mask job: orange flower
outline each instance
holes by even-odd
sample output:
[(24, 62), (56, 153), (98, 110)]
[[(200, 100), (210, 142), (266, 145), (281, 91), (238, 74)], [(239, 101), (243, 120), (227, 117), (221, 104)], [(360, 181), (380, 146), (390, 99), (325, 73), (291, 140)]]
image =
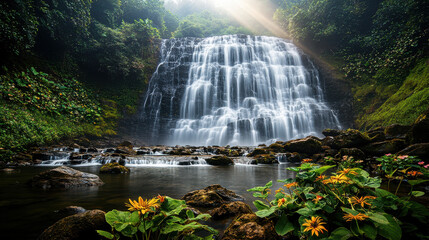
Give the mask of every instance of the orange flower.
[(289, 190), (291, 187), (295, 187), (299, 185), (298, 184), (297, 182), (293, 182), (291, 183), (283, 185), (286, 186)]
[(324, 198), (318, 195), (316, 195), (316, 197), (311, 201), (314, 201), (316, 204), (322, 199)]
[(321, 225), (327, 224), (321, 220), (324, 220), (320, 217), (313, 217), (312, 215), (311, 219), (305, 219), (305, 223), (302, 224), (302, 226), (305, 226), (304, 232), (310, 231), (311, 229), (311, 233), (312, 237), (315, 233), (316, 236), (319, 236), (319, 232), (322, 233), (325, 231), (327, 232), (327, 229), (323, 226)]
[(338, 173), (344, 174), (348, 174), (357, 175), (358, 173), (349, 168), (346, 168), (341, 171), (338, 171)]
[(321, 175), (317, 177), (315, 181), (321, 181), (325, 179), (326, 177), (326, 175)]
[(359, 213), (356, 215), (354, 215), (350, 213), (346, 214), (342, 217), (348, 222), (349, 221), (355, 220), (362, 221), (370, 217), (364, 214), (360, 213)]
[(274, 192), (277, 194), (278, 193), (283, 193), (284, 189), (282, 188), (280, 188)]
[(152, 212), (154, 211), (153, 208), (159, 208), (160, 206), (158, 202), (159, 200), (156, 198), (154, 198), (150, 200), (143, 200), (140, 196), (137, 201), (129, 199), (130, 205), (129, 203), (125, 203), (126, 206), (130, 208), (128, 210), (132, 212), (134, 211), (138, 211), (142, 215), (148, 212)]
[(414, 177), (423, 175), (424, 174), (418, 171), (410, 171), (406, 174), (409, 176)]
[(286, 199), (284, 198), (282, 198), (278, 200), (278, 207), (280, 207), (286, 203)]
[(162, 203), (165, 201), (165, 196), (158, 195), (157, 198), (161, 204)]
[(306, 158), (308, 159), (303, 159), (302, 162), (306, 163), (314, 161), (312, 159)]
[(349, 202), (354, 206), (355, 205), (361, 205), (362, 208), (364, 208), (365, 204), (369, 206), (371, 206), (371, 204), (366, 201), (368, 200), (372, 200), (377, 198), (373, 196), (366, 196), (364, 197), (359, 197), (361, 198), (355, 197), (349, 198)]

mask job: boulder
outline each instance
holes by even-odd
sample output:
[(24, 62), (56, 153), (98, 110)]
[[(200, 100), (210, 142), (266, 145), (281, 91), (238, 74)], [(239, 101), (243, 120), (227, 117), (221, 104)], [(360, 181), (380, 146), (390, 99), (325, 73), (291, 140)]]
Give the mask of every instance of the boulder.
[(250, 206), (243, 202), (239, 201), (235, 202), (234, 202), (223, 204), (219, 207), (209, 211), (209, 213), (212, 217), (212, 219), (223, 219), (244, 214), (252, 213)]
[(46, 189), (49, 188), (59, 188), (66, 189), (76, 187), (80, 187), (99, 186), (104, 184), (97, 175), (83, 172), (64, 166), (62, 166), (57, 168), (46, 171), (34, 176), (30, 183), (34, 187), (38, 187)]
[(234, 163), (232, 159), (226, 156), (215, 156), (204, 160), (210, 165), (234, 165)]
[(399, 155), (403, 155), (416, 156), (423, 160), (428, 161), (429, 161), (429, 143), (419, 143), (411, 145), (397, 153)]
[(375, 128), (370, 130), (366, 132), (367, 136), (370, 138), (371, 142), (380, 142), (386, 140), (385, 129), (382, 127), (377, 127)]
[(394, 125), (387, 126), (384, 131), (386, 139), (390, 140), (391, 139), (400, 138), (404, 139), (411, 128), (411, 126), (406, 125), (392, 124)]
[(347, 156), (351, 156), (356, 160), (361, 160), (365, 159), (365, 153), (361, 150), (357, 148), (343, 148), (341, 149), (340, 149), (339, 153), (341, 157), (347, 155)]
[(296, 152), (292, 152), (294, 153), (286, 153), (286, 155), (289, 163), (290, 162), (301, 162), (302, 158), (300, 154)]
[(251, 157), (264, 154), (270, 154), (270, 149), (261, 148), (257, 148), (255, 149), (246, 156)]
[(258, 155), (254, 157), (256, 160), (258, 164), (274, 164), (278, 163), (277, 157), (275, 155), (271, 154), (261, 154), (263, 155)]
[(311, 136), (301, 139), (293, 140), (286, 142), (284, 147), (286, 151), (293, 152), (312, 154), (319, 153), (323, 151), (322, 146), (322, 142), (318, 138)]
[(105, 218), (105, 212), (98, 210), (92, 210), (85, 212), (66, 217), (58, 221), (54, 224), (46, 229), (44, 231), (38, 238), (38, 240), (89, 240), (104, 239), (95, 231), (100, 230), (110, 231), (110, 226), (106, 223)]
[(328, 140), (329, 139), (324, 139), (324, 144), (331, 147), (332, 148), (336, 149), (347, 148), (358, 148), (367, 144), (371, 142), (371, 139), (366, 135), (357, 130), (351, 129), (346, 130), (348, 131), (343, 131), (340, 135), (333, 137)]
[(86, 148), (90, 147), (91, 143), (89, 139), (87, 138), (81, 138), (76, 141), (78, 145), (82, 146)]
[(411, 127), (411, 128), (408, 134), (407, 138), (412, 144), (417, 143), (428, 143), (429, 141), (429, 107), (424, 113), (420, 115)]
[(187, 204), (193, 207), (208, 207), (210, 208), (217, 207), (225, 203), (236, 201), (240, 201), (245, 200), (240, 196), (236, 194), (236, 193), (225, 188), (217, 184), (216, 185), (212, 185), (205, 188), (201, 190), (197, 190), (187, 193), (182, 199), (186, 201)]
[(381, 142), (372, 143), (362, 148), (363, 151), (368, 155), (380, 156), (386, 154), (391, 153), (395, 153), (405, 148), (406, 144), (405, 145), (405, 140), (399, 139), (391, 139), (393, 140), (388, 140)]
[(283, 144), (280, 142), (276, 142), (272, 144), (268, 147), (272, 152), (279, 153), (283, 153), (285, 151), (284, 148)]
[(82, 207), (78, 206), (70, 206), (66, 207), (55, 212), (62, 218), (67, 217), (75, 214), (82, 213), (86, 212), (87, 210)]
[(117, 162), (112, 162), (114, 163), (108, 163), (103, 165), (100, 169), (100, 173), (118, 174), (123, 173), (129, 173), (130, 171), (130, 169), (122, 165)]
[(223, 237), (220, 239), (225, 240), (234, 240), (238, 239), (255, 240), (264, 240), (269, 239), (271, 240), (280, 239), (275, 230), (275, 227), (273, 221), (269, 219), (257, 217), (255, 214), (244, 214), (234, 220), (225, 231)]

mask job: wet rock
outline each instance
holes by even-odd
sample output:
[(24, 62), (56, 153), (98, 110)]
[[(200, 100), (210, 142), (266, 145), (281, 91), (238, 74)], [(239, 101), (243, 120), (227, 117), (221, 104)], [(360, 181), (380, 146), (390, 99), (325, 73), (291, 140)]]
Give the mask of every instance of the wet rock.
[(192, 151), (190, 149), (184, 148), (176, 148), (169, 152), (169, 155), (192, 155)]
[(76, 153), (72, 153), (69, 158), (71, 160), (87, 160), (92, 158), (93, 156), (94, 155), (88, 154), (82, 154)]
[(236, 194), (236, 193), (225, 188), (217, 184), (216, 185), (212, 185), (205, 188), (201, 190), (196, 190), (188, 193), (181, 199), (185, 200), (188, 205), (195, 207), (208, 207), (210, 208), (217, 207), (225, 203), (236, 201), (240, 201), (245, 200), (240, 196)]
[(232, 159), (228, 157), (224, 156), (216, 156), (212, 157), (204, 160), (210, 165), (234, 165), (234, 163)]
[(236, 201), (238, 202), (235, 202), (223, 204), (219, 207), (209, 211), (209, 213), (212, 217), (214, 219), (223, 219), (244, 214), (252, 213), (252, 211), (250, 207), (245, 203), (240, 201)]
[(405, 139), (406, 135), (409, 131), (411, 128), (411, 126), (406, 125), (392, 124), (394, 125), (387, 126), (385, 129), (385, 135), (387, 140), (398, 138), (400, 138)]
[(277, 164), (278, 162), (278, 161), (275, 155), (271, 154), (264, 154), (253, 157), (256, 159), (256, 160), (258, 164)]
[(254, 214), (244, 214), (239, 217), (233, 221), (225, 231), (222, 240), (234, 240), (238, 239), (255, 240), (264, 240), (269, 239), (271, 240), (280, 239), (275, 230), (274, 224), (271, 219), (261, 218), (258, 217)]
[(14, 155), (12, 159), (14, 160), (12, 161), (31, 161), (33, 160), (33, 156), (31, 154), (25, 153), (19, 153), (15, 155)]
[(12, 168), (5, 168), (0, 170), (1, 172), (10, 173), (14, 173), (18, 172), (16, 169)]
[(348, 129), (350, 130), (344, 131), (339, 135), (329, 139), (325, 139), (324, 144), (331, 147), (332, 148), (336, 149), (347, 148), (359, 148), (371, 142), (371, 139), (366, 135), (357, 130), (352, 129)]
[(417, 143), (428, 143), (429, 141), (429, 107), (424, 113), (420, 115), (411, 127), (411, 128), (408, 134), (407, 138), (412, 144)]
[(326, 129), (322, 131), (322, 133), (325, 137), (332, 136), (332, 137), (340, 135), (342, 132), (341, 130), (333, 129)]
[(351, 156), (356, 160), (360, 160), (365, 159), (365, 153), (361, 150), (357, 148), (343, 148), (339, 150), (340, 157), (347, 155), (347, 156)]
[(405, 145), (405, 140), (399, 139), (391, 139), (393, 140), (388, 140), (381, 142), (372, 143), (362, 148), (363, 151), (368, 155), (380, 156), (389, 153), (395, 153), (405, 148), (406, 144)]
[(66, 207), (57, 211), (56, 212), (59, 217), (60, 215), (60, 218), (64, 218), (75, 214), (82, 213), (86, 212), (87, 210), (82, 207), (78, 206), (70, 206)]
[(322, 152), (322, 142), (318, 138), (311, 136), (302, 139), (292, 140), (285, 143), (285, 150), (291, 152), (296, 152), (300, 153), (313, 154), (317, 153)]
[(59, 188), (66, 189), (76, 187), (99, 186), (103, 184), (103, 183), (97, 175), (92, 174), (79, 171), (65, 166), (60, 167), (43, 172), (35, 176), (30, 182), (33, 187), (37, 187), (46, 189), (49, 188)]
[(122, 165), (117, 162), (113, 162), (113, 163), (104, 164), (100, 169), (100, 173), (106, 174), (112, 174), (129, 173), (130, 171), (130, 169)]
[(366, 132), (372, 143), (373, 142), (379, 142), (384, 141), (386, 140), (385, 129), (382, 127), (379, 127), (372, 129)]
[(32, 158), (35, 159), (44, 160), (42, 161), (47, 160), (51, 160), (54, 156), (54, 154), (50, 152), (37, 151), (30, 153), (32, 154)]
[(281, 153), (285, 152), (283, 144), (280, 142), (276, 142), (272, 144), (268, 147), (270, 151), (277, 153)]
[(261, 148), (257, 148), (255, 149), (246, 156), (250, 157), (257, 156), (257, 155), (270, 154), (271, 150), (270, 152), (270, 149)]
[(302, 158), (300, 154), (296, 152), (292, 152), (294, 153), (287, 153), (286, 155), (289, 163), (290, 162), (301, 162)]
[(81, 138), (76, 141), (78, 145), (82, 146), (86, 148), (90, 147), (91, 143), (89, 139), (87, 138)]
[(104, 239), (97, 234), (96, 230), (101, 230), (110, 231), (110, 226), (106, 223), (105, 218), (105, 212), (98, 210), (92, 210), (70, 216), (69, 216), (58, 221), (54, 224), (46, 229), (44, 231), (38, 238), (38, 240), (89, 240)]
[(411, 145), (397, 153), (399, 155), (403, 155), (416, 156), (423, 160), (428, 161), (429, 161), (429, 143), (419, 143)]

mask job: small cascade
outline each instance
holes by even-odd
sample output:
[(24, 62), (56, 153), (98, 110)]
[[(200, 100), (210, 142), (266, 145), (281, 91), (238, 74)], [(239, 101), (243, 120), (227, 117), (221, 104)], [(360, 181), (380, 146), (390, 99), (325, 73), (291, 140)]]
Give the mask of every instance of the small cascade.
[(280, 164), (286, 164), (287, 162), (287, 158), (286, 154), (279, 153), (281, 154), (277, 154), (277, 156), (276, 156), (279, 163)]
[(212, 37), (203, 39), (188, 38), (164, 40), (161, 49), (161, 61), (150, 82), (141, 113), (143, 133), (151, 133), (149, 141), (156, 144), (201, 146), (217, 145), (222, 146), (228, 145), (255, 146), (262, 143), (269, 143), (305, 137), (309, 135), (321, 136), (321, 131), (326, 128), (342, 128), (334, 111), (330, 109), (324, 99), (323, 88), (317, 70), (310, 60), (294, 45), (289, 41), (274, 37), (232, 35)]

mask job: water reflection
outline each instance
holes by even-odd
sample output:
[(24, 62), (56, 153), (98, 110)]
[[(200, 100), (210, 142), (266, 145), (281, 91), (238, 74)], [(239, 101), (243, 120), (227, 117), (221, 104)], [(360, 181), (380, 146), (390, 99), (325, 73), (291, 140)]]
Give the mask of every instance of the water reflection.
[[(8, 174), (0, 173), (0, 209), (2, 216), (0, 226), (4, 235), (1, 239), (34, 239), (48, 226), (58, 220), (58, 216), (53, 211), (72, 205), (77, 205), (89, 209), (100, 209), (106, 211), (113, 209), (125, 210), (124, 203), (129, 198), (136, 198), (140, 196), (148, 198), (159, 194), (166, 195), (176, 198), (180, 198), (189, 191), (200, 189), (212, 184), (219, 184), (245, 197), (245, 201), (253, 207), (252, 201), (256, 199), (246, 190), (252, 187), (264, 185), (269, 181), (274, 181), (272, 191), (283, 185), (275, 180), (294, 177), (294, 172), (284, 170), (289, 164), (279, 165), (240, 165), (224, 167), (208, 166), (158, 167), (137, 167), (131, 168), (131, 173), (127, 175), (99, 175), (106, 184), (100, 187), (82, 188), (71, 189), (66, 191), (33, 189), (26, 184), (34, 175), (50, 168), (38, 167), (28, 167), (15, 174)], [(79, 167), (78, 170), (92, 173), (99, 174), (99, 166), (92, 166), (88, 167)]]

